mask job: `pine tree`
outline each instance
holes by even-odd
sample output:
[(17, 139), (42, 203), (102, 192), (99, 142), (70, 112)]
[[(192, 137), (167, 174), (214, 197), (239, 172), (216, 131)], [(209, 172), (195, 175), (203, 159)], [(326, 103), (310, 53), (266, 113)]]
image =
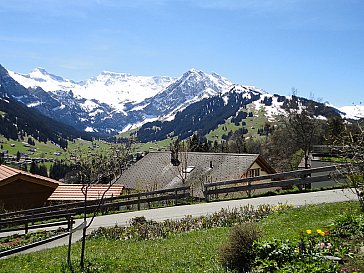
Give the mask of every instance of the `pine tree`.
[(36, 174), (38, 169), (38, 167), (35, 161), (33, 160), (30, 166), (29, 172), (33, 174)]

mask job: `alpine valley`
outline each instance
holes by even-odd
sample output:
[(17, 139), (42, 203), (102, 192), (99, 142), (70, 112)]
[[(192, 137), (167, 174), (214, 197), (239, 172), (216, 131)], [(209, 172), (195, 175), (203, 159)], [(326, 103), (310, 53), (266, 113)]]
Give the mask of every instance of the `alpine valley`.
[[(138, 137), (141, 141), (160, 140), (170, 136), (189, 137), (194, 131), (205, 135), (228, 119), (239, 117), (247, 107), (265, 111), (266, 119), (272, 119), (287, 103), (289, 97), (272, 94), (252, 86), (246, 86), (234, 84), (227, 79), (215, 73), (208, 74), (195, 69), (191, 69), (178, 78), (163, 76), (135, 76), (123, 73), (104, 72), (93, 78), (79, 82), (74, 81), (54, 75), (41, 68), (36, 68), (28, 74), (22, 74), (8, 70), (0, 65), (0, 85), (6, 97), (12, 98), (18, 102), (36, 110), (48, 117), (71, 126), (81, 131), (94, 132), (105, 134), (115, 134), (139, 127)], [(325, 117), (332, 115), (341, 115), (350, 118), (364, 118), (364, 106), (348, 107), (340, 109), (316, 101), (317, 115)], [(310, 100), (299, 98), (303, 104)]]

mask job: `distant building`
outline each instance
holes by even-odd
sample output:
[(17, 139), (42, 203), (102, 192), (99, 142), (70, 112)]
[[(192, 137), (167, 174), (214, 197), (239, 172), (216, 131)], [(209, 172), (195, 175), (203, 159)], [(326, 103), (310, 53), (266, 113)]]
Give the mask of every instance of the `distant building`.
[(197, 187), (203, 183), (236, 179), (252, 176), (258, 176), (275, 173), (275, 170), (265, 161), (263, 157), (257, 154), (212, 153), (190, 152), (178, 155), (180, 163), (177, 167), (174, 158), (171, 164), (171, 152), (150, 152), (125, 171), (117, 182), (130, 189), (147, 190), (170, 188), (186, 185), (193, 185)]

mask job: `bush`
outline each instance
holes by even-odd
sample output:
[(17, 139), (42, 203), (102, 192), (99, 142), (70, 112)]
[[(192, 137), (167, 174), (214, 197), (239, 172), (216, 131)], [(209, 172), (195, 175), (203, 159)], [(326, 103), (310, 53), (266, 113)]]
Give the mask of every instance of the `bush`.
[(333, 224), (335, 228), (333, 235), (335, 235), (342, 238), (352, 238), (352, 239), (364, 236), (364, 216), (362, 215), (342, 214), (344, 215), (340, 215), (337, 219), (336, 218)]
[(256, 209), (252, 206), (246, 206), (229, 210), (227, 209), (223, 209), (210, 215), (193, 218), (191, 215), (178, 220), (167, 220), (162, 222), (158, 222), (147, 220), (143, 217), (139, 217), (132, 219), (129, 227), (122, 227), (118, 226), (110, 227), (102, 227), (92, 232), (90, 237), (97, 238), (102, 238), (114, 240), (128, 240), (132, 239), (141, 240), (147, 240), (160, 238), (164, 238), (171, 234), (196, 230), (201, 230), (218, 227), (228, 227), (246, 222), (258, 221), (259, 220), (274, 212), (283, 210), (291, 206), (285, 204), (281, 204), (276, 206), (262, 205), (258, 206)]
[(256, 257), (255, 251), (253, 246), (255, 241), (259, 238), (260, 234), (256, 224), (251, 222), (247, 222), (233, 227), (231, 232), (226, 243), (220, 248), (219, 255), (219, 259), (222, 265), (232, 270), (236, 270), (238, 272), (248, 272)]

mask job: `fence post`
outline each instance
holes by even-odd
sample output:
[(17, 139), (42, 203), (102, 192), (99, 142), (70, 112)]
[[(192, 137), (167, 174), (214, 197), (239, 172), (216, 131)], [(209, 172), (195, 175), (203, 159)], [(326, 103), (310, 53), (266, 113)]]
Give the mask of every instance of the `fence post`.
[(204, 191), (205, 201), (208, 202), (209, 202), (208, 188), (205, 184), (204, 187)]
[(139, 191), (138, 195), (137, 200), (138, 198), (137, 208), (139, 212), (140, 209), (140, 198), (141, 200), (140, 195), (141, 195)]
[(300, 175), (300, 182), (298, 185), (298, 190), (301, 191), (303, 190), (303, 185), (305, 184), (301, 183), (302, 181), (303, 183), (305, 179), (305, 175)]
[(178, 189), (175, 189), (174, 194), (175, 205), (179, 204), (178, 203), (178, 194), (176, 193), (178, 193), (177, 190)]
[(29, 233), (28, 232), (28, 222), (25, 222), (25, 234)]
[(71, 266), (71, 251), (72, 235), (73, 220), (73, 216), (69, 216), (71, 217), (68, 217), (68, 229), (69, 233), (68, 250), (67, 263), (70, 268), (71, 268), (72, 264)]

